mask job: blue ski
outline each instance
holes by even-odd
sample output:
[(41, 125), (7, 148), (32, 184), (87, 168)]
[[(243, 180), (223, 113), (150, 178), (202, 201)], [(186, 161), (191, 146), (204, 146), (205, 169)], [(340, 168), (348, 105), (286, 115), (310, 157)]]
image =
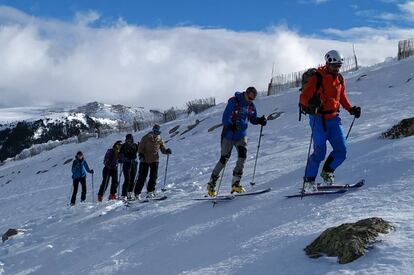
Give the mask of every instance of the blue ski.
[(312, 196), (323, 195), (337, 194), (341, 194), (344, 193), (348, 191), (348, 189), (338, 189), (340, 190), (330, 191), (322, 191), (308, 192), (303, 194), (301, 193), (296, 194), (292, 195), (288, 195), (284, 196), (287, 198), (302, 197)]
[(322, 185), (318, 184), (318, 190), (322, 190), (323, 191), (327, 190), (344, 189), (350, 189), (359, 188), (365, 185), (365, 180), (363, 179), (361, 180), (360, 180), (354, 184), (348, 185), (350, 184), (340, 185)]

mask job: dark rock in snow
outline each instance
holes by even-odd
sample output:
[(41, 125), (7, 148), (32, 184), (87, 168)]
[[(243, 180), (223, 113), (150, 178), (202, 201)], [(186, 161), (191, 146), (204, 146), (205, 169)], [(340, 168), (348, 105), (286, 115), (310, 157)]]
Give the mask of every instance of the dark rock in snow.
[(68, 160), (64, 161), (63, 165), (64, 163), (64, 165), (69, 163), (74, 159), (70, 158), (72, 159), (66, 159)]
[(410, 118), (404, 119), (387, 131), (381, 134), (383, 138), (394, 139), (411, 136), (414, 135), (414, 116)]
[(17, 229), (11, 228), (7, 230), (2, 236), (2, 241), (4, 242), (10, 238), (10, 237), (15, 235), (21, 232), (25, 232), (24, 231), (23, 229)]
[(379, 235), (380, 233), (385, 234), (394, 228), (389, 222), (377, 217), (371, 217), (373, 218), (364, 219), (354, 223), (346, 223), (339, 226), (326, 229), (320, 236), (304, 249), (311, 258), (318, 258), (324, 255), (324, 254), (331, 257), (336, 256), (338, 257), (338, 262), (342, 264), (348, 263), (353, 261), (364, 255), (369, 245), (373, 243)]

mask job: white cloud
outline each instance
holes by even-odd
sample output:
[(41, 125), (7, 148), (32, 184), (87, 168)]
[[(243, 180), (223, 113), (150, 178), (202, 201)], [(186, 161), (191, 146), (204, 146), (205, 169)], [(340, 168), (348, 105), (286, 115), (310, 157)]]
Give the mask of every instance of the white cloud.
[(319, 4), (324, 3), (330, 1), (328, 0), (312, 0), (315, 2), (313, 3)]
[(414, 1), (407, 1), (407, 2), (403, 4), (399, 4), (398, 7), (406, 14), (406, 18), (411, 21), (414, 21)]
[(83, 25), (88, 25), (96, 21), (100, 18), (100, 14), (96, 11), (90, 10), (91, 11), (83, 12), (77, 12), (75, 15), (75, 20), (78, 24)]
[[(67, 101), (81, 103), (95, 100), (107, 103), (118, 103), (135, 106), (156, 107), (167, 108), (173, 106), (183, 106), (188, 100), (204, 97), (215, 96), (218, 101), (224, 101), (233, 94), (235, 90), (242, 90), (249, 86), (255, 86), (260, 90), (266, 89), (274, 61), (276, 73), (286, 73), (303, 69), (322, 62), (324, 53), (333, 48), (343, 51), (346, 56), (352, 53), (352, 43), (335, 40), (302, 37), (285, 27), (276, 27), (266, 32), (236, 32), (223, 29), (204, 29), (196, 27), (183, 27), (150, 29), (128, 24), (121, 20), (107, 27), (93, 28), (87, 25), (100, 17), (97, 13), (91, 12), (82, 17), (87, 19), (72, 23), (34, 18), (12, 8), (0, 7), (0, 59), (2, 63), (0, 70), (0, 90), (3, 106), (35, 105)], [(396, 56), (397, 40), (413, 30), (378, 30), (366, 28), (343, 30), (330, 29), (325, 32), (356, 43), (362, 66), (382, 61), (389, 56)]]

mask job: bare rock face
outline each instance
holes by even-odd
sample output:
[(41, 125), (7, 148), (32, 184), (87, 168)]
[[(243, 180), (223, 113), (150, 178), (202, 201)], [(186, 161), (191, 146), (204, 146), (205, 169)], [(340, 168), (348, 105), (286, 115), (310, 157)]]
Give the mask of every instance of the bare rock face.
[(410, 118), (404, 119), (387, 131), (381, 134), (383, 138), (393, 139), (411, 136), (414, 135), (414, 116)]
[(351, 262), (364, 255), (369, 245), (373, 243), (379, 235), (380, 233), (385, 234), (395, 228), (390, 223), (380, 218), (374, 217), (362, 220), (355, 223), (346, 223), (339, 226), (326, 229), (320, 236), (304, 249), (311, 258), (318, 258), (324, 255), (331, 256), (329, 257), (337, 256), (339, 263), (343, 264)]

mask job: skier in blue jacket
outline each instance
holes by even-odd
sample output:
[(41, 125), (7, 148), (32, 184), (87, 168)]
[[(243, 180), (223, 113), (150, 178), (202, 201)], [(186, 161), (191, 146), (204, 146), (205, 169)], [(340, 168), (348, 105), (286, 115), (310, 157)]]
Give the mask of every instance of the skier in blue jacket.
[(207, 186), (208, 195), (213, 197), (217, 195), (215, 188), (216, 183), (220, 176), (220, 173), (226, 164), (231, 155), (232, 148), (236, 147), (238, 158), (236, 165), (233, 171), (232, 186), (231, 193), (241, 193), (246, 191), (240, 183), (241, 178), (243, 173), (244, 165), (247, 155), (247, 137), (246, 139), (248, 124), (249, 122), (255, 125), (259, 124), (265, 126), (267, 122), (265, 116), (257, 117), (257, 114), (255, 106), (253, 102), (257, 95), (257, 90), (253, 87), (248, 87), (245, 92), (236, 92), (234, 96), (229, 99), (222, 118), (223, 128), (221, 139), (221, 156), (212, 172), (210, 180)]
[(94, 170), (89, 168), (88, 164), (87, 163), (84, 159), (83, 153), (80, 151), (78, 151), (72, 164), (72, 169), (73, 187), (73, 191), (71, 199), (71, 206), (75, 205), (76, 197), (79, 183), (81, 183), (82, 190), (81, 195), (81, 202), (84, 202), (86, 198), (86, 172), (93, 174)]

